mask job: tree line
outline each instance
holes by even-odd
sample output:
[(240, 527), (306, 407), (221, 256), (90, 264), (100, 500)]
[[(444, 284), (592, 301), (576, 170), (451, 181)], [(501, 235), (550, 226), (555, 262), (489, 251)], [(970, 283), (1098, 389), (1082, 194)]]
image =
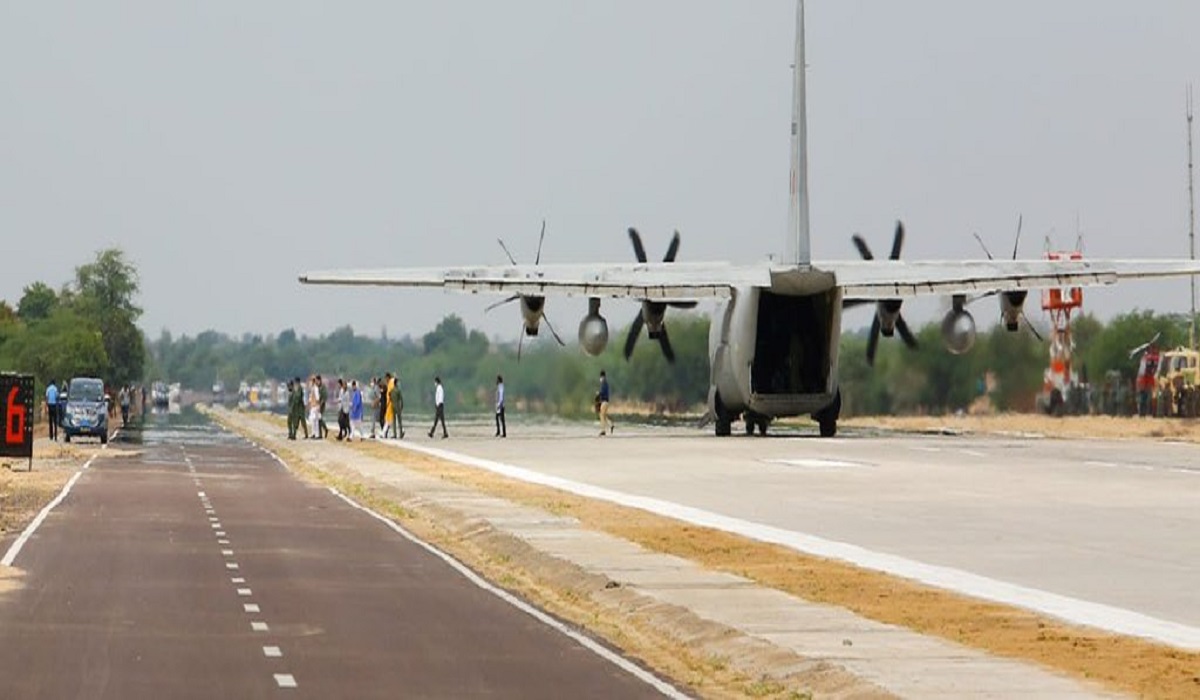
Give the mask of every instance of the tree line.
[[(365, 380), (389, 371), (400, 375), (408, 403), (430, 405), (433, 376), (442, 376), (451, 405), (461, 410), (488, 409), (497, 375), (504, 375), (511, 406), (559, 415), (580, 415), (590, 411), (599, 371), (607, 371), (617, 402), (637, 402), (655, 411), (703, 411), (709, 380), (707, 315), (674, 311), (668, 321), (677, 361), (667, 364), (656, 343), (640, 342), (629, 362), (621, 355), (627, 328), (612, 327), (609, 347), (598, 357), (587, 356), (574, 347), (561, 348), (551, 341), (527, 339), (518, 362), (516, 342), (494, 342), (452, 314), (419, 338), (381, 339), (357, 334), (349, 325), (312, 338), (288, 329), (276, 335), (245, 334), (238, 338), (214, 331), (176, 337), (164, 329), (156, 339), (148, 340), (135, 324), (142, 313), (136, 302), (139, 288), (137, 271), (120, 250), (108, 249), (76, 269), (74, 279), (57, 289), (40, 281), (26, 287), (16, 306), (0, 300), (0, 370), (33, 372), (40, 381), (82, 375), (99, 376), (112, 386), (163, 379), (203, 393), (218, 381), (231, 390), (244, 381), (251, 383), (320, 374)], [(962, 356), (951, 355), (943, 347), (937, 321), (917, 331), (918, 348), (912, 351), (899, 342), (882, 339), (874, 366), (866, 364), (866, 330), (846, 332), (841, 339), (840, 370), (844, 415), (956, 412), (981, 402), (998, 410), (1030, 411), (1042, 386), (1048, 346), (1026, 330), (1011, 333), (999, 327), (981, 331), (973, 350)], [(1188, 316), (1136, 311), (1118, 316), (1106, 324), (1087, 314), (1072, 323), (1076, 346), (1075, 367), (1083, 381), (1132, 383), (1137, 364), (1129, 350), (1159, 335), (1159, 345), (1167, 348), (1188, 343)]]
[(146, 348), (144, 335), (136, 324), (142, 312), (135, 302), (139, 289), (137, 270), (117, 248), (97, 252), (94, 260), (76, 268), (74, 278), (57, 288), (41, 281), (26, 286), (15, 307), (0, 299), (0, 370), (33, 373), (40, 387), (51, 378), (61, 381), (74, 376), (101, 377), (110, 387), (139, 383), (145, 375)]

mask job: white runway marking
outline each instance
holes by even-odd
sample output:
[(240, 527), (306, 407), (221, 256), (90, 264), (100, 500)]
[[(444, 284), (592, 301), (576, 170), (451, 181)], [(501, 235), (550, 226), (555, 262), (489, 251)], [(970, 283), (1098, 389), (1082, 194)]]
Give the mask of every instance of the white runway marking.
[(243, 605), (244, 612), (251, 613), (256, 613), (261, 612), (259, 604), (248, 603)]
[(232, 584), (244, 584), (246, 580), (242, 577), (234, 577), (230, 579)]
[(928, 564), (846, 543), (729, 516), (664, 500), (626, 493), (542, 473), (534, 470), (417, 444), (396, 444), (383, 442), (396, 448), (419, 452), (526, 482), (546, 486), (582, 496), (654, 513), (692, 524), (721, 530), (759, 541), (781, 545), (803, 553), (840, 560), (865, 568), (915, 580), (935, 587), (1038, 612), (1070, 622), (1128, 635), (1146, 638), (1183, 649), (1200, 650), (1200, 628), (1153, 617), (1132, 611), (1005, 582), (953, 568)]
[(233, 556), (234, 554), (233, 550), (229, 549), (222, 549), (221, 552), (223, 556)]
[(252, 621), (251, 624), (252, 631), (265, 632), (270, 630), (266, 622), (258, 621)]
[(965, 455), (978, 458), (983, 458), (987, 456), (985, 453), (973, 450), (967, 449), (963, 449), (959, 451)]
[(218, 544), (221, 545), (229, 545), (230, 541), (227, 539), (218, 539)]
[(248, 588), (237, 588), (237, 595), (240, 596), (247, 597), (252, 595), (252, 589)]
[(865, 463), (839, 460), (814, 458), (802, 458), (794, 459), (783, 458), (779, 459), (770, 459), (764, 460), (765, 462), (780, 465), (816, 469), (857, 469), (868, 468), (872, 466)]
[(274, 678), (279, 688), (297, 688), (297, 682), (291, 674), (274, 674)]
[(227, 569), (231, 570), (235, 570), (239, 569), (239, 565), (237, 563), (233, 562), (227, 562), (225, 566), (226, 566)]
[(199, 491), (197, 496), (201, 499), (205, 499), (207, 494), (203, 491)]
[(211, 524), (211, 528), (215, 530), (220, 528), (221, 526), (219, 522), (214, 522), (212, 523)]
[(271, 658), (279, 658), (283, 656), (281, 649), (277, 646), (264, 646), (263, 649), (264, 656)]
[(222, 530), (220, 530), (215, 532), (215, 534), (218, 538), (222, 538), (226, 536), (226, 532)]

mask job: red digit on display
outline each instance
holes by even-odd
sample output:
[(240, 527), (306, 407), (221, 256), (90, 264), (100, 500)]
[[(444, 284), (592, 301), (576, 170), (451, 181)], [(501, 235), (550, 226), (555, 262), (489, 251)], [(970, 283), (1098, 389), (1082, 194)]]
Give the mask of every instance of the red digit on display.
[(13, 385), (7, 398), (7, 404), (5, 426), (5, 441), (9, 444), (24, 444), (25, 434), (26, 409), (25, 404), (17, 401), (18, 397), (19, 387)]

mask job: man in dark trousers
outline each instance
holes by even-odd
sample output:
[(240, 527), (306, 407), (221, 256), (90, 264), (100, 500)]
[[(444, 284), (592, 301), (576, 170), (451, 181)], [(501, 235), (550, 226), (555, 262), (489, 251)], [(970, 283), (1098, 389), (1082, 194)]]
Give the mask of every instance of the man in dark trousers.
[(502, 376), (498, 374), (497, 378), (495, 414), (496, 426), (496, 431), (495, 436), (500, 437), (506, 437), (505, 404), (505, 389)]
[(289, 398), (289, 422), (291, 423), (289, 433), (289, 439), (296, 439), (296, 435), (298, 428), (303, 428), (305, 440), (309, 437), (307, 424), (304, 418), (304, 395), (303, 384), (298, 376), (292, 381), (292, 392)]
[(448, 433), (446, 427), (444, 416), (444, 408), (445, 396), (443, 387), (439, 376), (435, 378), (435, 389), (434, 393), (435, 407), (435, 417), (433, 425), (428, 434), (431, 439), (439, 422), (441, 423), (443, 434), (443, 439), (448, 438)]
[(319, 404), (318, 429), (317, 439), (326, 439), (328, 432), (324, 417), (328, 395), (327, 388), (320, 374), (316, 375)]
[(404, 402), (398, 374), (393, 379), (391, 388), (389, 392), (389, 404), (392, 414), (392, 431), (394, 439), (402, 439), (405, 433), (403, 429), (402, 414)]
[(51, 379), (46, 389), (47, 418), (49, 433), (48, 437), (53, 441), (57, 441), (57, 432), (59, 417), (58, 407), (59, 399), (59, 392), (55, 380)]

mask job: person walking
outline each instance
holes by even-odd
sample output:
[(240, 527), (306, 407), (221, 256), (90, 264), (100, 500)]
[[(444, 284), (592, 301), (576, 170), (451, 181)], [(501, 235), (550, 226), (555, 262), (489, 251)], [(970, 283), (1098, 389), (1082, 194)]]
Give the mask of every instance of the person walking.
[(433, 424), (429, 431), (428, 435), (431, 439), (440, 421), (443, 431), (443, 439), (448, 438), (444, 415), (444, 409), (445, 397), (444, 388), (438, 375), (435, 379), (434, 402), (435, 400), (435, 416)]
[(596, 399), (599, 403), (600, 436), (612, 433), (614, 425), (609, 419), (608, 415), (610, 398), (610, 387), (604, 370), (600, 371), (600, 384)]
[(298, 427), (296, 420), (295, 391), (295, 385), (293, 380), (289, 379), (287, 383), (287, 439), (291, 440), (295, 440)]
[(356, 380), (351, 380), (350, 397), (349, 422), (351, 427), (349, 439), (353, 439), (356, 434), (360, 442), (363, 438), (362, 423), (364, 406), (363, 401), (363, 394)]
[(48, 437), (53, 441), (57, 441), (59, 414), (59, 391), (55, 380), (51, 379), (46, 389), (47, 420), (48, 424)]
[(128, 419), (130, 410), (130, 392), (129, 388), (122, 386), (119, 391), (118, 398), (122, 419), (122, 427), (126, 427), (128, 423)]
[(338, 407), (338, 420), (339, 432), (336, 439), (339, 441), (346, 439), (350, 433), (349, 411), (350, 407), (350, 393), (344, 378), (338, 378), (338, 393), (337, 397)]
[(393, 377), (388, 399), (389, 401), (389, 407), (392, 414), (392, 434), (395, 439), (403, 439), (404, 434), (402, 419), (402, 413), (404, 404), (398, 374)]
[(316, 376), (314, 375), (309, 379), (308, 406), (308, 427), (309, 437), (313, 439), (320, 439), (320, 393)]
[(503, 379), (501, 375), (497, 375), (497, 380), (495, 404), (496, 437), (506, 438), (505, 401), (505, 389)]
[(328, 432), (324, 417), (326, 410), (328, 395), (328, 390), (320, 374), (316, 375), (316, 382), (319, 405), (317, 420), (318, 434), (318, 439), (326, 439)]
[(379, 401), (377, 421), (379, 428), (379, 434), (381, 439), (385, 438), (386, 436), (388, 422), (386, 421), (388, 404), (388, 380), (390, 377), (386, 376), (379, 379), (376, 387), (379, 397)]
[(394, 438), (399, 434), (395, 432), (393, 424), (395, 408), (392, 398), (391, 393), (395, 383), (395, 379), (391, 372), (386, 372), (384, 376), (384, 380), (382, 388), (382, 393), (386, 398), (386, 406), (383, 417), (383, 425), (382, 434), (385, 439), (390, 435)]

